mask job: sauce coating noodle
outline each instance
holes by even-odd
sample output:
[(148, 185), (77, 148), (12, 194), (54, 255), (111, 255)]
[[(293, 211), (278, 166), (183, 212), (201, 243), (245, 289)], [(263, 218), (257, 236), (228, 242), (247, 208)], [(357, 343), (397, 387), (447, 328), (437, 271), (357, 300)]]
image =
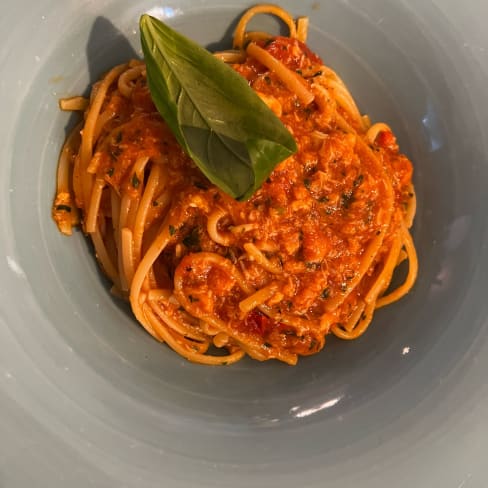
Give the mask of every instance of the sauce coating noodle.
[[(343, 339), (354, 339), (363, 334), (371, 322), (375, 309), (389, 304), (405, 295), (415, 282), (418, 264), (410, 230), (415, 212), (415, 195), (412, 183), (412, 164), (400, 151), (391, 129), (384, 123), (370, 125), (369, 118), (361, 115), (355, 102), (341, 78), (304, 44), (309, 20), (302, 18), (296, 23), (288, 13), (275, 6), (260, 5), (248, 11), (237, 26), (233, 51), (215, 54), (232, 65), (293, 134), (299, 151), (278, 165), (263, 186), (246, 202), (237, 202), (209, 182), (180, 147), (153, 105), (147, 84), (144, 63), (137, 60), (115, 67), (93, 87), (89, 101), (78, 96), (61, 102), (61, 108), (84, 111), (84, 121), (67, 140), (59, 161), (57, 194), (52, 213), (62, 233), (71, 234), (72, 226), (80, 224), (92, 239), (98, 261), (113, 285), (114, 294), (129, 299), (135, 316), (151, 335), (191, 361), (207, 364), (231, 364), (246, 355), (258, 360), (276, 359), (295, 365), (298, 357), (318, 353), (330, 332)], [(291, 30), (288, 37), (246, 31), (247, 22), (258, 13), (278, 15)], [(396, 267), (407, 258), (409, 275), (396, 290), (388, 291)]]

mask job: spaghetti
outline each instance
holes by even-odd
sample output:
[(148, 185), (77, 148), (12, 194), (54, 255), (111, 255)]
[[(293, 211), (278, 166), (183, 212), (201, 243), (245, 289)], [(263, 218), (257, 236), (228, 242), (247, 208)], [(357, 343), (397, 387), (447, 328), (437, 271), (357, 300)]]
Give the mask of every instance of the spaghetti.
[[(361, 115), (349, 91), (339, 76), (305, 45), (308, 21), (305, 17), (296, 21), (285, 11), (273, 5), (259, 5), (246, 12), (236, 28), (232, 50), (215, 54), (239, 72), (292, 133), (300, 150), (277, 166), (263, 186), (246, 202), (237, 202), (211, 184), (182, 150), (153, 105), (147, 85), (144, 62), (134, 60), (114, 68), (93, 86), (89, 100), (79, 97), (61, 101), (61, 108), (84, 111), (84, 120), (68, 138), (61, 153), (53, 215), (60, 231), (68, 235), (79, 222), (92, 240), (99, 263), (113, 284), (113, 293), (129, 300), (136, 318), (151, 335), (191, 361), (206, 364), (232, 364), (246, 355), (258, 360), (276, 359), (295, 365), (299, 356), (311, 355), (322, 349), (329, 332), (343, 339), (355, 339), (365, 332), (377, 308), (390, 304), (405, 295), (415, 282), (417, 271), (416, 251), (409, 231), (416, 211), (411, 162), (400, 151), (391, 129), (384, 123), (370, 125), (369, 117)], [(255, 14), (275, 14), (289, 27), (289, 37), (247, 31), (247, 24)], [(394, 291), (389, 290), (396, 268), (407, 259), (408, 277)]]

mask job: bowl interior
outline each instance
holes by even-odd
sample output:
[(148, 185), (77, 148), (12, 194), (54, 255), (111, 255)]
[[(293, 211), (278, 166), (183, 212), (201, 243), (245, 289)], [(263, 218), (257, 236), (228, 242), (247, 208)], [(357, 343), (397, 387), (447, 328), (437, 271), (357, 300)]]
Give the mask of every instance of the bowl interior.
[[(54, 411), (60, 394), (68, 405), (76, 405), (77, 413), (59, 412), (58, 422), (68, 429), (66, 436), (88, 442), (107, 455), (113, 467), (128, 460), (127, 443), (134, 443), (136, 464), (148, 476), (163, 472), (162, 452), (176, 461), (163, 463), (166, 476), (190, 482), (193, 470), (181, 471), (181, 459), (204, 470), (217, 463), (225, 473), (236, 473), (243, 465), (283, 464), (282, 473), (292, 472), (292, 465), (321, 457), (323, 465), (337, 466), (339, 453), (360, 454), (363, 442), (399, 418), (405, 417), (471, 349), (482, 329), (485, 307), (471, 306), (481, 300), (479, 258), (482, 251), (486, 219), (478, 209), (486, 199), (482, 191), (482, 176), (488, 173), (480, 161), (482, 132), (473, 112), (473, 101), (462, 79), (462, 69), (448, 43), (454, 36), (441, 16), (435, 20), (439, 39), (430, 34), (420, 13), (399, 2), (371, 2), (354, 8), (339, 0), (300, 5), (284, 1), (296, 14), (308, 14), (312, 18), (308, 44), (345, 79), (362, 112), (391, 125), (398, 136), (401, 148), (414, 162), (418, 208), (413, 234), (419, 255), (420, 275), (414, 290), (400, 302), (377, 312), (368, 333), (351, 343), (330, 338), (321, 354), (300, 360), (295, 368), (274, 362), (243, 361), (231, 367), (215, 368), (190, 364), (149, 337), (133, 318), (127, 305), (110, 296), (108, 285), (98, 270), (89, 243), (79, 231), (71, 238), (60, 236), (50, 216), (58, 154), (64, 138), (75, 119), (57, 109), (58, 98), (87, 92), (87, 87), (112, 65), (140, 55), (137, 24), (140, 13), (150, 12), (202, 44), (212, 48), (229, 46), (232, 27), (245, 6), (239, 2), (195, 6), (189, 1), (167, 1), (157, 8), (147, 0), (134, 5), (125, 0), (103, 2), (87, 14), (74, 0), (48, 19), (26, 48), (36, 54), (35, 42), (47, 41), (26, 89), (14, 126), (12, 162), (8, 177), (8, 204), (14, 261), (25, 283), (12, 285), (24, 291), (27, 304), (14, 334), (54, 392), (43, 408)], [(273, 19), (262, 17), (252, 22), (257, 28), (282, 29)], [(48, 34), (63, 11), (68, 16), (55, 40)], [(432, 19), (436, 11), (431, 6), (423, 7)]]

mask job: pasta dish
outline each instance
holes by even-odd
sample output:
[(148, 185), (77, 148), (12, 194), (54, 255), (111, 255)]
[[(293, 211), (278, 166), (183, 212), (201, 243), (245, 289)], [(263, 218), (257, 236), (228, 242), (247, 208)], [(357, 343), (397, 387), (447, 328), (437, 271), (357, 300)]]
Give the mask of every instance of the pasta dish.
[[(113, 294), (129, 300), (135, 317), (150, 334), (190, 361), (214, 365), (232, 364), (246, 355), (258, 360), (278, 359), (293, 366), (299, 357), (320, 352), (329, 333), (343, 339), (356, 339), (366, 331), (376, 310), (403, 297), (415, 283), (418, 261), (410, 230), (415, 215), (415, 201), (411, 161), (401, 153), (392, 130), (384, 123), (373, 123), (361, 113), (342, 79), (306, 45), (308, 18), (293, 19), (289, 13), (274, 5), (257, 5), (245, 13), (235, 29), (233, 49), (214, 54), (240, 74), (293, 135), (299, 150), (277, 165), (266, 181), (247, 201), (236, 201), (209, 181), (180, 146), (152, 102), (143, 61), (135, 60), (113, 68), (93, 86), (89, 98), (77, 97), (61, 100), (61, 109), (83, 111), (83, 121), (69, 134), (60, 156), (53, 216), (61, 232), (69, 235), (77, 224), (90, 236), (98, 262), (112, 284)], [(289, 27), (288, 37), (246, 30), (251, 17), (260, 13), (276, 15)], [(391, 284), (396, 268), (404, 261), (409, 261), (403, 282), (392, 289)]]

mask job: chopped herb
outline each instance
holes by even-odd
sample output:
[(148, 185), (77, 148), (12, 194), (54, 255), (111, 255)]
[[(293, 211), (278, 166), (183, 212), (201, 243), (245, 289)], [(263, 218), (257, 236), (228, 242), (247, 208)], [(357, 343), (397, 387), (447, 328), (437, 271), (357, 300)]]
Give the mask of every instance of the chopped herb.
[(194, 186), (198, 188), (199, 189), (203, 190), (207, 190), (208, 188), (205, 184), (197, 181), (195, 183), (194, 181)]
[(266, 348), (272, 348), (272, 345), (270, 343), (266, 342), (262, 344), (264, 345), (263, 346)]
[(159, 205), (159, 202), (157, 200), (153, 200), (152, 205), (155, 207)]
[(312, 339), (309, 346), (309, 351), (310, 351), (316, 348), (317, 344), (317, 340), (316, 339)]
[(112, 177), (114, 173), (115, 169), (114, 167), (111, 167), (107, 172), (106, 174), (110, 177)]
[(169, 225), (169, 232), (170, 236), (173, 236), (176, 232), (176, 230), (174, 226), (173, 225)]
[(301, 69), (297, 69), (296, 72), (297, 74), (302, 75), (303, 73)]
[(318, 71), (312, 75), (312, 77), (316, 77), (321, 75), (324, 73), (320, 70)]
[(228, 363), (227, 361), (223, 361), (221, 364), (225, 366), (229, 364)]
[(269, 76), (265, 76), (264, 79), (264, 80), (266, 83), (266, 84), (270, 85), (271, 83), (271, 78)]
[(71, 208), (69, 205), (59, 204), (61, 205), (57, 205), (56, 208), (57, 211), (62, 211), (71, 212), (72, 209)]
[(354, 187), (358, 187), (363, 181), (364, 180), (364, 176), (361, 174), (360, 173), (354, 181), (353, 184)]
[(136, 174), (134, 173), (132, 177), (131, 183), (133, 187), (137, 189), (139, 187), (140, 183), (140, 181)]
[(188, 295), (188, 298), (191, 303), (198, 302), (199, 300), (199, 298), (195, 297), (191, 296), (193, 295)]
[(330, 290), (327, 286), (322, 292), (320, 296), (323, 299), (327, 299), (330, 295)]
[(348, 209), (350, 205), (354, 200), (353, 192), (351, 191), (347, 191), (349, 192), (346, 192), (341, 195), (341, 207), (343, 208)]
[(122, 153), (122, 150), (118, 147), (114, 147), (110, 149), (110, 156), (113, 160), (117, 160), (118, 156)]
[(122, 140), (122, 131), (120, 131), (116, 134), (115, 139), (115, 141), (117, 144), (121, 142)]
[(188, 235), (182, 241), (185, 246), (189, 248), (193, 248), (199, 246), (200, 242), (198, 227), (194, 227)]
[(310, 189), (311, 185), (311, 180), (309, 178), (305, 178), (303, 182), (304, 182), (304, 186), (308, 189)]
[(292, 301), (288, 300), (284, 302), (284, 303), (288, 310), (292, 310), (290, 309), (294, 306), (293, 305)]

